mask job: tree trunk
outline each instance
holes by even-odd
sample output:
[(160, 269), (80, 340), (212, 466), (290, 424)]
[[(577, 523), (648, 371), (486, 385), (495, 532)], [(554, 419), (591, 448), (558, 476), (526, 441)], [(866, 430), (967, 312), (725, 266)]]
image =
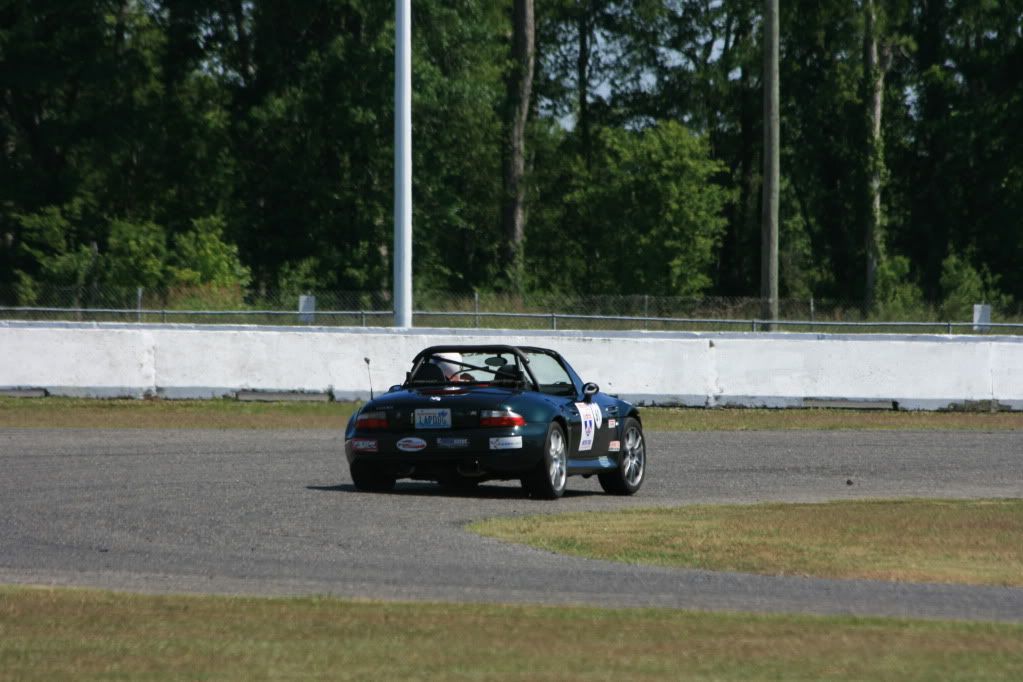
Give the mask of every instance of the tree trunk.
[(588, 2), (584, 2), (579, 9), (577, 22), (578, 38), (578, 48), (576, 64), (577, 78), (578, 114), (577, 124), (581, 149), (587, 168), (589, 168), (591, 159), (590, 118), (588, 105), (589, 93), (589, 65), (590, 55), (591, 9)]
[(244, 85), (249, 85), (252, 77), (251, 53), (248, 33), (246, 25), (245, 4), (242, 0), (232, 0), (230, 9), (236, 35), (238, 54), (238, 71)]
[(884, 253), (884, 217), (882, 212), (881, 193), (885, 169), (882, 131), (883, 99), (885, 78), (890, 59), (890, 49), (880, 47), (877, 12), (874, 0), (864, 0), (864, 66), (868, 112), (868, 138), (866, 146), (867, 207), (865, 231), (865, 259), (866, 263), (864, 304), (867, 312), (873, 308), (877, 269)]
[(502, 219), (506, 242), (507, 273), (510, 289), (522, 290), (523, 285), (523, 256), (525, 217), (525, 131), (530, 107), (535, 61), (535, 25), (533, 0), (514, 0), (513, 15), (512, 66), (507, 80), (506, 150), (504, 156), (504, 196)]
[(779, 79), (779, 17), (778, 0), (765, 0), (764, 33), (764, 172), (762, 210), (761, 281), (762, 317), (773, 320), (778, 319), (778, 228), (780, 167)]

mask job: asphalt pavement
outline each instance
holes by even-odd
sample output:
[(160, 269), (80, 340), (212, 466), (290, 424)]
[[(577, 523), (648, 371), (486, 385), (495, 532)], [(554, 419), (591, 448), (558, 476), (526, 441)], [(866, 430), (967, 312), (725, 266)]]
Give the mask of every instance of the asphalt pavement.
[(0, 582), (84, 586), (140, 591), (277, 595), (326, 594), (360, 598), (663, 607), (721, 610), (1023, 621), (1023, 589), (773, 577), (637, 566), (562, 556), (477, 536), (463, 529), (470, 521), (495, 516), (722, 502), (791, 501), (908, 497), (1023, 497), (1023, 432), (908, 432), (904, 431), (648, 433), (648, 479), (639, 494), (629, 499), (602, 494), (596, 479), (571, 478), (565, 498), (551, 503), (530, 500), (517, 484), (488, 483), (472, 494), (447, 494), (433, 484), (401, 481), (393, 494), (355, 492), (344, 459), (339, 431), (0, 429)]

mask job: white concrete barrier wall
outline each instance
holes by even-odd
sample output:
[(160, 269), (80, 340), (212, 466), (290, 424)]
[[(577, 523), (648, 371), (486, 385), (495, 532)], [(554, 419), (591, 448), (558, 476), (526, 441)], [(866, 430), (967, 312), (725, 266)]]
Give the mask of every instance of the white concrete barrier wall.
[(414, 354), (424, 347), (444, 343), (497, 343), (551, 347), (563, 354), (586, 380), (597, 381), (604, 390), (641, 404), (704, 406), (801, 406), (822, 400), (857, 402), (895, 401), (903, 409), (938, 409), (973, 403), (995, 403), (1007, 409), (1023, 410), (1023, 337), (647, 332), (546, 332), (446, 329), (335, 328), (0, 322), (0, 389), (43, 389), (54, 395), (105, 397), (154, 395), (170, 398), (207, 398), (234, 395), (243, 390), (327, 393), (340, 400), (369, 397), (370, 374), (377, 392), (402, 381)]

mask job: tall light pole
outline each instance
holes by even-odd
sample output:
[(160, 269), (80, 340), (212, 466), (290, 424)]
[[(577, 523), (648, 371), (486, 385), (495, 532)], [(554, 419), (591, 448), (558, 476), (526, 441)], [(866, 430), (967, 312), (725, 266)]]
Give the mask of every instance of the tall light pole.
[(394, 306), (394, 326), (404, 328), (412, 327), (412, 154), (411, 89), (411, 0), (396, 0), (395, 62), (395, 163), (393, 296)]

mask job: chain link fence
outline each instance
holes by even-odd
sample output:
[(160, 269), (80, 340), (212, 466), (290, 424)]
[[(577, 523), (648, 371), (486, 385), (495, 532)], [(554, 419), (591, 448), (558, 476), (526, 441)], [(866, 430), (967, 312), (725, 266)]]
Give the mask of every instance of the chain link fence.
[[(762, 300), (754, 297), (710, 297), (694, 298), (638, 295), (479, 294), (449, 294), (433, 292), (416, 294), (413, 325), (423, 327), (602, 330), (753, 331), (913, 333), (1023, 333), (1023, 317), (1019, 310), (995, 311), (990, 323), (976, 325), (968, 312), (960, 319), (940, 319), (937, 306), (926, 306), (893, 320), (864, 314), (861, 302), (788, 298), (780, 301), (778, 320), (765, 320), (760, 316)], [(109, 287), (42, 287), (27, 292), (0, 286), (0, 320), (85, 321), (210, 324), (362, 326), (390, 326), (394, 323), (390, 292), (311, 291), (306, 293), (202, 287), (161, 290)]]

